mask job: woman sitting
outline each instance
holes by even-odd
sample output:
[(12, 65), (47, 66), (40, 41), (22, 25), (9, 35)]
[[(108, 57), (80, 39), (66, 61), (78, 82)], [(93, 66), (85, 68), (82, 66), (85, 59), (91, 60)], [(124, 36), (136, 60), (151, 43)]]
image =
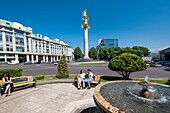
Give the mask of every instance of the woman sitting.
[[(13, 82), (11, 80), (10, 75), (4, 74), (4, 78), (3, 76), (2, 81), (4, 85), (5, 92), (4, 93), (8, 95), (5, 96), (10, 96), (11, 94), (12, 89), (13, 91)], [(9, 94), (7, 94), (7, 93), (8, 93)]]
[(82, 71), (84, 70), (80, 70), (80, 73), (77, 79), (78, 89), (82, 88), (82, 84), (80, 83), (83, 83), (83, 88), (85, 88), (85, 76), (86, 74)]

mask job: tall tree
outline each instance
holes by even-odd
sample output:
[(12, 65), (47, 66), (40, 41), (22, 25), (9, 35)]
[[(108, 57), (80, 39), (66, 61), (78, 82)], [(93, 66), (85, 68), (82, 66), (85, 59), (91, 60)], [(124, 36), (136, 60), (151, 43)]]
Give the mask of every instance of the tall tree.
[(66, 59), (66, 56), (64, 55), (62, 55), (60, 60), (58, 64), (58, 73), (56, 75), (57, 78), (67, 78), (69, 75), (68, 71), (68, 67)]
[(82, 58), (83, 58), (83, 55), (81, 50), (80, 47), (76, 47), (74, 50), (74, 54), (75, 60)]
[(94, 59), (97, 60), (98, 58), (98, 52), (96, 48), (92, 47), (89, 51), (89, 57)]
[(108, 60), (108, 58), (109, 52), (107, 48), (100, 48), (99, 51), (99, 59), (102, 60)]
[(139, 46), (136, 46), (132, 47), (133, 50), (137, 50), (135, 51), (139, 54), (140, 52), (142, 58), (143, 57), (144, 57), (149, 55), (150, 53), (149, 49), (145, 47)]
[(108, 67), (110, 70), (115, 71), (121, 75), (126, 79), (128, 79), (131, 73), (134, 72), (139, 71), (146, 70), (146, 67), (147, 69), (145, 62), (141, 59), (142, 58), (134, 54), (124, 53), (120, 55), (111, 59), (109, 63)]

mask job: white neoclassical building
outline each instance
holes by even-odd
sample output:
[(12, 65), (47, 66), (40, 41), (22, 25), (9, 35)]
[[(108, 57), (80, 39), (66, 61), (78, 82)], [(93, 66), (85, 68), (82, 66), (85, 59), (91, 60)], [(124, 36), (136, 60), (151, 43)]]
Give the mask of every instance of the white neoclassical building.
[(67, 44), (62, 41), (59, 41), (59, 39), (53, 39), (53, 40), (45, 36), (43, 36), (40, 34), (33, 34), (32, 29), (33, 28), (23, 26), (22, 24), (16, 22), (12, 22), (0, 19), (0, 63), (8, 62), (9, 61), (13, 60), (21, 62), (51, 62), (60, 60), (60, 59), (63, 54), (67, 56), (66, 57), (68, 61), (72, 61), (73, 54), (73, 49)]

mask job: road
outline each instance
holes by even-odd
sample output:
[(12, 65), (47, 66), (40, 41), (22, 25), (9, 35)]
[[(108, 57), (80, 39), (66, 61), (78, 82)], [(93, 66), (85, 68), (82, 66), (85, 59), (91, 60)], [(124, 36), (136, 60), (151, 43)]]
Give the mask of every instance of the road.
[[(44, 75), (53, 75), (57, 73), (57, 65), (49, 64), (38, 64), (26, 65), (20, 64), (18, 65), (0, 65), (0, 69), (9, 68), (22, 68), (23, 70), (23, 75), (29, 76), (30, 75), (34, 76), (37, 75), (43, 74)], [(130, 75), (130, 77), (137, 77), (142, 78), (146, 75), (150, 76), (152, 78), (166, 78), (164, 79), (170, 78), (170, 67), (163, 67), (163, 66), (160, 68), (154, 67), (150, 67), (146, 70), (145, 71), (135, 72)], [(93, 73), (102, 75), (113, 76), (119, 76), (120, 78), (120, 75), (115, 72), (112, 71), (107, 68), (107, 66), (90, 66), (74, 65), (68, 65), (69, 73), (74, 74), (78, 74), (81, 69), (84, 69), (86, 71), (88, 68), (92, 70)]]

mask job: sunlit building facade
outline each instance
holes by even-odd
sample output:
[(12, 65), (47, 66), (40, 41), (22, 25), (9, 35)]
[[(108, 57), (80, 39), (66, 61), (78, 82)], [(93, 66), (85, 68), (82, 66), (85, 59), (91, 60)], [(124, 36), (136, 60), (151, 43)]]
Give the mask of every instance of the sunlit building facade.
[(8, 62), (12, 60), (18, 61), (21, 62), (51, 62), (60, 60), (60, 59), (63, 54), (67, 56), (66, 57), (67, 61), (72, 61), (73, 53), (73, 49), (67, 44), (62, 41), (59, 41), (59, 39), (53, 39), (53, 40), (45, 36), (43, 36), (40, 34), (33, 34), (32, 29), (31, 27), (26, 27), (21, 24), (16, 22), (12, 22), (0, 19), (0, 63)]

